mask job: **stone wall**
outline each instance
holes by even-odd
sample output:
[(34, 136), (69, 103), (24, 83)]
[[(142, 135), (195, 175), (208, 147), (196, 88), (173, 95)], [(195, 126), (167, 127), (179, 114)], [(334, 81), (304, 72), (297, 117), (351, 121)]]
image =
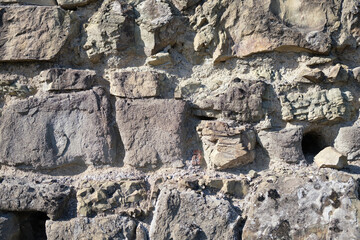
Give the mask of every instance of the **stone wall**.
[(229, 239), (360, 239), (360, 12), (360, 0), (204, 0), (0, 0), (0, 239), (134, 239), (138, 240)]

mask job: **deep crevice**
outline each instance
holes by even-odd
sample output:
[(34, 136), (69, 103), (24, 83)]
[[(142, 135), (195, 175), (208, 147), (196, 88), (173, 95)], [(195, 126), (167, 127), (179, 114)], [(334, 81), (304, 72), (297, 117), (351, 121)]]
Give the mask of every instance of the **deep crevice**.
[(314, 131), (310, 131), (310, 132), (304, 134), (302, 141), (302, 147), (303, 153), (307, 161), (311, 163), (312, 161), (313, 163), (313, 157), (315, 156), (325, 147), (322, 135)]
[(19, 239), (26, 240), (45, 240), (47, 239), (46, 234), (45, 222), (50, 219), (48, 217), (45, 213), (41, 212), (34, 211), (30, 212), (15, 212), (16, 215), (19, 221), (20, 232), (20, 236)]

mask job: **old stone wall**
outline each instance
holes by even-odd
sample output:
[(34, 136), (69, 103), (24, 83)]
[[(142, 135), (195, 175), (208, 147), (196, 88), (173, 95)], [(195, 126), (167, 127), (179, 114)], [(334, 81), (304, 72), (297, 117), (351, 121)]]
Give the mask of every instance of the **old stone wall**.
[(358, 240), (360, 234), (360, 0), (80, 0), (0, 0), (0, 239), (117, 239), (140, 240), (265, 239)]

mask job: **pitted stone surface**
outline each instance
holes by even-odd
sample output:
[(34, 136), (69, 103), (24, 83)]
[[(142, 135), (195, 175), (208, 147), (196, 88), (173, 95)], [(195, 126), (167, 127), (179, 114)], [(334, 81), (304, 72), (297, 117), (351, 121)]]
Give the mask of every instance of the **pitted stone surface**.
[(40, 60), (52, 60), (59, 52), (64, 45), (70, 33), (71, 18), (69, 13), (58, 7), (15, 6), (17, 7), (10, 6), (8, 7), (2, 6), (0, 10), (1, 14), (2, 23), (0, 27), (0, 62), (5, 61), (17, 61)]
[(111, 120), (109, 115), (110, 107), (107, 97), (100, 88), (95, 91), (91, 90), (75, 93), (70, 93), (50, 95), (44, 95), (18, 101), (4, 109), (1, 117), (0, 132), (1, 136), (0, 153), (0, 162), (7, 165), (20, 167), (26, 169), (52, 169), (71, 164), (80, 165), (84, 164), (88, 165), (111, 164), (115, 162), (114, 154), (116, 149), (115, 133), (108, 124)]

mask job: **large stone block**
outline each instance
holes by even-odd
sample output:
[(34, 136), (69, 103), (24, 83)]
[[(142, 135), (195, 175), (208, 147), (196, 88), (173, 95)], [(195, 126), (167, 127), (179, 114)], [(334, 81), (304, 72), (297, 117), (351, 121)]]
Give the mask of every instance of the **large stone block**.
[(150, 239), (172, 239), (176, 240), (187, 239), (239, 239), (240, 224), (241, 218), (231, 204), (227, 200), (219, 199), (214, 196), (204, 196), (193, 191), (180, 192), (175, 189), (163, 189), (159, 196), (154, 215), (150, 228)]
[(40, 60), (51, 60), (56, 56), (64, 45), (70, 33), (71, 18), (70, 13), (65, 11), (58, 7), (42, 7), (28, 6), (6, 7), (2, 6), (0, 9), (1, 14), (0, 39), (0, 61), (17, 61)]
[(161, 166), (172, 167), (178, 167), (182, 166), (183, 155), (185, 142), (184, 136), (187, 134), (186, 125), (187, 106), (185, 102), (179, 100), (167, 99), (140, 99), (132, 100), (118, 99), (116, 103), (116, 119), (125, 150), (125, 155), (124, 164), (143, 169), (155, 169)]
[(217, 112), (214, 117), (223, 117), (245, 122), (254, 122), (259, 121), (264, 117), (263, 101), (266, 100), (266, 96), (267, 84), (261, 81), (254, 81), (242, 80), (236, 77), (222, 93), (217, 92), (207, 95), (205, 98), (197, 101), (197, 108), (200, 108), (194, 114), (202, 116), (207, 114), (207, 112)]
[(160, 94), (160, 87), (161, 81), (165, 79), (165, 74), (160, 73), (152, 71), (116, 71), (111, 74), (110, 81), (110, 93), (116, 96), (130, 98), (134, 98), (155, 97)]
[(0, 142), (0, 163), (26, 169), (52, 169), (71, 164), (89, 165), (110, 164), (114, 163), (114, 156), (116, 149), (115, 135), (111, 128), (110, 109), (110, 104), (103, 90), (99, 88), (95, 90), (91, 90), (75, 93), (58, 94), (37, 96), (22, 100), (15, 101), (4, 109), (1, 117), (0, 130), (1, 141)]
[(0, 186), (0, 209), (4, 211), (37, 211), (46, 213), (51, 219), (56, 219), (62, 216), (62, 215), (66, 210), (71, 192), (71, 188), (67, 186), (57, 183), (56, 180), (46, 182), (44, 181), (14, 177), (3, 177)]

